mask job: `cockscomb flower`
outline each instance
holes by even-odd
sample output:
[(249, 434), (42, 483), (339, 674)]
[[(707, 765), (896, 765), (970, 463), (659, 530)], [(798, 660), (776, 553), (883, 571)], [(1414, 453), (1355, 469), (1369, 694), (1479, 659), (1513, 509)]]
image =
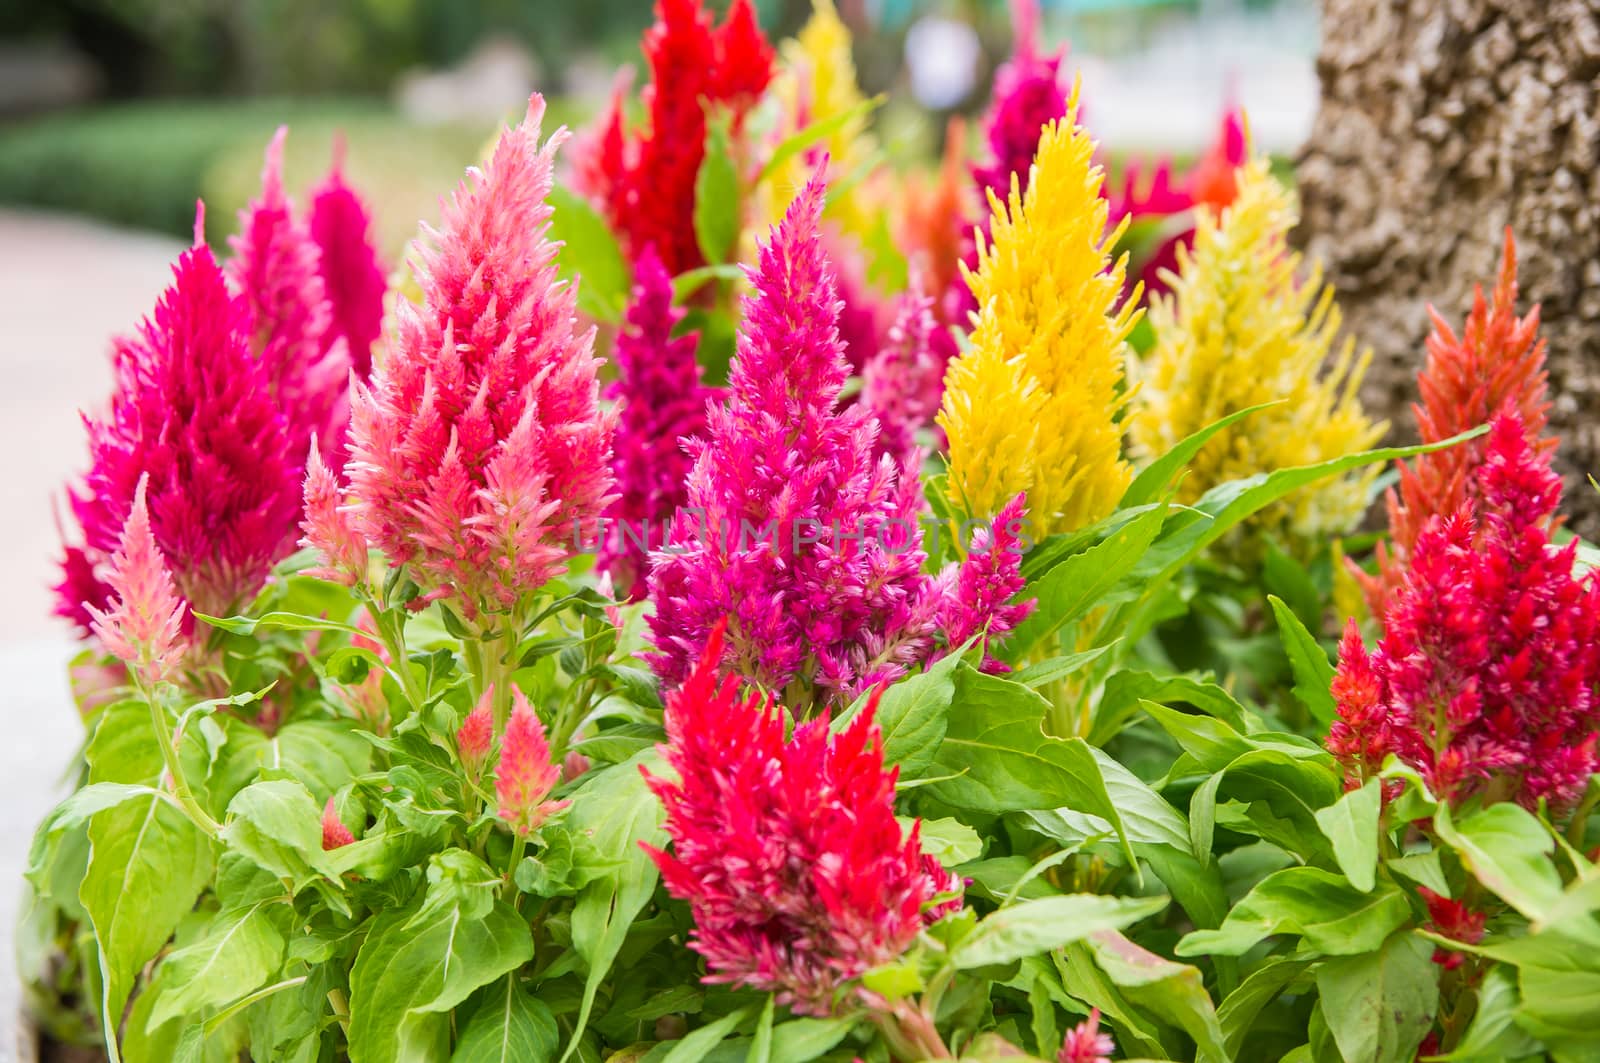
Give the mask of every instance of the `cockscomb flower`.
[(349, 461), (350, 509), (368, 540), (409, 572), (428, 597), (448, 599), (470, 621), (484, 611), (513, 612), (562, 569), (577, 537), (592, 540), (597, 519), (612, 499), (611, 444), (615, 415), (599, 407), (592, 329), (578, 330), (575, 290), (557, 278), (556, 247), (548, 238), (553, 154), (567, 134), (561, 129), (539, 146), (544, 100), (535, 94), (522, 125), (504, 132), (482, 171), (475, 170), (447, 206), (431, 246), (417, 245), (423, 305), (401, 304), (390, 349), (368, 384), (354, 388)]
[(301, 503), (300, 456), (291, 450), (287, 426), (261, 366), (249, 351), (248, 308), (228, 289), (223, 273), (207, 247), (199, 241), (174, 264), (174, 280), (134, 335), (117, 340), (114, 349), (115, 388), (109, 414), (103, 419), (86, 418), (92, 463), (81, 490), (72, 492), (71, 508), (85, 540), (58, 592), (57, 613), (69, 617), (83, 617), (85, 605), (105, 609), (106, 597), (86, 602), (77, 595), (108, 589), (99, 575), (119, 540), (140, 481), (145, 479), (151, 531), (180, 593), (196, 611), (226, 617), (258, 591), (274, 563), (292, 550)]
[(1018, 180), (1005, 203), (993, 198), (992, 237), (980, 240), (978, 269), (967, 276), (980, 308), (967, 350), (949, 365), (939, 422), (949, 439), (951, 498), (971, 516), (989, 516), (1026, 490), (1035, 528), (1042, 534), (1077, 529), (1110, 513), (1133, 474), (1121, 451), (1127, 393), (1123, 385), (1126, 338), (1138, 317), (1137, 297), (1121, 300), (1125, 257), (1112, 262), (1110, 251), (1122, 234), (1121, 225), (1107, 233), (1102, 170), (1093, 164), (1094, 142), (1077, 123), (1077, 89), (1065, 121), (1046, 127), (1025, 194)]
[(830, 182), (842, 185), (825, 206), (825, 215), (846, 237), (864, 241), (874, 230), (880, 215), (867, 200), (862, 172), (879, 149), (870, 133), (853, 57), (853, 41), (832, 0), (812, 0), (812, 14), (794, 38), (780, 45), (781, 69), (772, 87), (785, 112), (779, 130), (786, 136), (810, 125), (852, 115), (812, 149), (798, 153), (768, 176), (764, 186), (769, 204), (764, 218), (775, 223), (787, 206), (789, 196), (804, 185), (818, 158), (825, 154), (831, 161)]
[(353, 517), (344, 507), (343, 487), (338, 477), (322, 460), (317, 441), (313, 438), (307, 462), (303, 495), (304, 511), (301, 527), (304, 534), (300, 545), (319, 549), (326, 564), (308, 570), (305, 574), (354, 587), (366, 578), (368, 567), (368, 546)]
[(335, 807), (334, 799), (330, 796), (324, 808), (321, 820), (321, 842), (323, 851), (332, 851), (354, 843), (356, 839), (353, 834), (340, 818)]
[[(981, 526), (975, 531), (966, 562), (954, 573), (954, 585), (945, 597), (940, 624), (951, 645), (960, 646), (976, 635), (985, 634), (996, 642), (1012, 630), (1033, 611), (1036, 601), (1014, 602), (1015, 597), (1027, 583), (1019, 571), (1018, 560), (1024, 551), (1020, 539), (1024, 526), (1026, 495), (1018, 495), (1001, 510), (991, 525)], [(999, 670), (992, 655), (986, 659), (986, 670)]]
[(1432, 520), (1417, 539), (1405, 581), (1390, 601), (1382, 640), (1370, 654), (1347, 634), (1334, 687), (1339, 717), (1328, 744), (1353, 776), (1366, 777), (1389, 752), (1417, 769), (1436, 795), (1453, 803), (1474, 795), (1533, 806), (1542, 798), (1559, 807), (1575, 800), (1596, 768), (1596, 732), (1600, 722), (1600, 582), (1593, 573), (1574, 577), (1575, 542), (1558, 551), (1550, 544), (1549, 525), (1560, 499), (1560, 480), (1530, 442), (1518, 417), (1502, 415), (1493, 421), (1485, 457), (1478, 471), (1480, 498), (1476, 518), (1466, 506), (1455, 516)]
[[(1265, 159), (1256, 159), (1241, 171), (1238, 199), (1219, 215), (1202, 208), (1192, 250), (1179, 252), (1180, 272), (1169, 295), (1156, 299), (1150, 310), (1156, 345), (1136, 367), (1140, 387), (1132, 430), (1134, 446), (1148, 458), (1159, 456), (1193, 433), (1238, 410), (1275, 400), (1279, 403), (1229, 427), (1191, 459), (1178, 498), (1188, 504), (1219, 484), (1268, 470), (1311, 464), (1365, 449), (1381, 438), (1386, 426), (1373, 423), (1362, 410), (1357, 392), (1370, 357), (1349, 339), (1329, 358), (1341, 320), (1330, 288), (1324, 287), (1316, 270), (1303, 280), (1296, 276), (1300, 258), (1287, 249), (1287, 237), (1297, 218), (1290, 194), (1270, 175)], [(1254, 526), (1300, 542), (1314, 542), (1349, 531), (1365, 511), (1371, 482), (1379, 470), (1375, 468), (1329, 479), (1296, 493), (1256, 519)]]
[(686, 482), (693, 463), (682, 441), (704, 433), (707, 405), (719, 392), (703, 384), (695, 353), (699, 334), (672, 335), (686, 313), (672, 306), (672, 280), (652, 248), (646, 248), (636, 262), (633, 295), (613, 351), (618, 375), (605, 394), (620, 405), (612, 465), (619, 494), (607, 513), (608, 525), (601, 537), (599, 564), (622, 593), (635, 600), (643, 598), (648, 574), (647, 551), (664, 545), (666, 528), (687, 497)]
[(921, 854), (918, 826), (905, 833), (893, 812), (897, 770), (884, 766), (881, 733), (875, 720), (876, 694), (842, 732), (832, 735), (825, 717), (800, 725), (786, 742), (784, 713), (768, 698), (739, 691), (736, 678), (716, 676), (723, 651), (720, 627), (682, 688), (668, 696), (665, 717), (668, 742), (661, 750), (676, 779), (644, 773), (665, 810), (671, 853), (649, 848), (670, 894), (688, 903), (696, 923), (690, 945), (707, 963), (705, 982), (737, 985), (777, 994), (778, 1001), (799, 1013), (818, 1016), (853, 1010), (848, 996), (850, 980), (899, 956), (948, 905), (953, 878)]
[(456, 737), (458, 753), (463, 764), (474, 774), (486, 761), (490, 753), (494, 736), (493, 690), (492, 685), (480, 698), (477, 704), (466, 716), (458, 729)]
[(898, 298), (898, 310), (881, 349), (863, 367), (860, 402), (878, 422), (879, 430), (876, 453), (890, 456), (899, 467), (921, 459), (915, 434), (934, 420), (941, 394), (944, 363), (936, 349), (935, 335), (938, 328), (932, 311), (933, 299), (914, 288)]
[(750, 0), (733, 0), (723, 24), (715, 27), (701, 0), (657, 0), (655, 24), (644, 35), (643, 48), (652, 79), (643, 95), (647, 112), (646, 124), (631, 136), (625, 126), (621, 85), (596, 132), (585, 138), (584, 153), (573, 173), (583, 192), (603, 210), (632, 258), (652, 246), (672, 275), (705, 265), (694, 227), (696, 180), (704, 157), (708, 106), (722, 105), (732, 110), (735, 126), (766, 88), (772, 74), (773, 50), (760, 32)]
[(507, 722), (495, 771), (497, 814), (518, 833), (527, 835), (537, 830), (553, 815), (569, 805), (569, 801), (549, 801), (548, 795), (560, 779), (560, 769), (552, 760), (544, 726), (519, 688), (513, 688), (512, 711)]
[(344, 436), (351, 357), (336, 324), (323, 280), (320, 248), (305, 223), (295, 215), (283, 187), (283, 150), (288, 128), (281, 127), (267, 148), (260, 195), (240, 213), (240, 233), (229, 241), (235, 255), (228, 264), (229, 277), (249, 308), (252, 348), (264, 366), (265, 375), (284, 412), (290, 433), (291, 455), (302, 460), (313, 434), (330, 447)]
[(344, 179), (344, 140), (336, 141), (334, 162), (325, 179), (310, 192), (307, 228), (319, 249), (319, 272), (331, 313), (330, 332), (344, 339), (351, 367), (362, 381), (370, 374), (373, 346), (382, 329), (386, 288), (386, 271), (373, 244), (371, 213), (362, 198)]
[(183, 632), (186, 605), (178, 595), (159, 546), (153, 536), (146, 499), (146, 478), (141, 479), (136, 489), (132, 507), (116, 552), (111, 557), (107, 580), (116, 600), (105, 613), (91, 608), (93, 630), (107, 650), (121, 661), (145, 686), (152, 686), (174, 674), (189, 647)]
[(1068, 1031), (1057, 1057), (1058, 1063), (1109, 1063), (1111, 1054), (1117, 1049), (1113, 1037), (1099, 1030), (1100, 1014), (1099, 1008), (1093, 1008), (1086, 1019)]
[[(1486, 913), (1473, 910), (1460, 901), (1441, 895), (1425, 886), (1418, 885), (1417, 892), (1425, 903), (1432, 928), (1440, 936), (1469, 945), (1475, 945), (1483, 940), (1486, 922)], [(1440, 946), (1435, 949), (1432, 959), (1446, 970), (1456, 969), (1465, 961), (1465, 953)]]
[[(1421, 403), (1412, 405), (1422, 443), (1436, 443), (1484, 423), (1496, 414), (1513, 411), (1536, 439), (1535, 448), (1542, 453), (1553, 452), (1557, 441), (1543, 436), (1548, 408), (1544, 340), (1539, 337), (1539, 307), (1519, 319), (1515, 312), (1517, 289), (1515, 245), (1508, 227), (1497, 285), (1489, 300), (1480, 287), (1459, 338), (1436, 310), (1429, 308), (1434, 328), (1426, 343), (1427, 363), (1417, 379)], [(1377, 548), (1377, 574), (1372, 577), (1352, 565), (1374, 614), (1381, 616), (1388, 601), (1404, 581), (1407, 561), (1420, 533), (1434, 516), (1447, 516), (1477, 505), (1481, 483), (1475, 473), (1485, 458), (1487, 441), (1481, 438), (1418, 457), (1413, 463), (1400, 465), (1400, 483), (1386, 495), (1390, 542)]]
[(651, 664), (667, 684), (680, 682), (703, 652), (714, 626), (729, 617), (725, 666), (773, 690), (783, 690), (789, 703), (800, 710), (828, 700), (844, 700), (941, 653), (937, 622), (952, 575), (933, 578), (922, 574), (921, 497), (915, 472), (873, 455), (878, 427), (862, 403), (837, 408), (848, 371), (837, 333), (839, 299), (818, 232), (824, 189), (820, 172), (795, 200), (750, 271), (751, 284), (726, 404), (711, 410), (705, 436), (690, 445), (695, 462), (688, 480), (688, 506), (673, 527), (670, 548), (652, 556), (650, 621), (657, 650)]
[(1004, 202), (1016, 185), (1019, 195), (1028, 192), (1031, 170), (1045, 127), (1057, 122), (1070, 128), (1076, 122), (1077, 94), (1075, 89), (1069, 99), (1061, 69), (1065, 56), (1065, 47), (1048, 57), (1038, 50), (1039, 0), (1012, 0), (1013, 55), (996, 70), (989, 109), (981, 123), (989, 159), (973, 167), (973, 175), (983, 200), (991, 195)]

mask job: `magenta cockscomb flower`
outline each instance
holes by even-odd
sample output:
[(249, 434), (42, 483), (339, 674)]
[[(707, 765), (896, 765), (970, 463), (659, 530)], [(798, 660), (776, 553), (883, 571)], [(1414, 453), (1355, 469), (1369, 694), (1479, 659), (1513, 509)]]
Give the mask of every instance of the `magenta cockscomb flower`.
[(717, 679), (723, 636), (719, 627), (683, 687), (668, 697), (665, 715), (668, 743), (661, 750), (676, 780), (644, 773), (664, 807), (672, 852), (650, 849), (669, 893), (688, 902), (696, 924), (690, 945), (707, 961), (706, 983), (727, 983), (775, 993), (779, 1002), (802, 1014), (822, 1016), (850, 1009), (849, 981), (905, 952), (922, 928), (948, 908), (959, 885), (936, 861), (929, 863), (920, 851), (917, 827), (906, 833), (893, 813), (897, 769), (885, 769), (875, 696), (844, 731), (832, 735), (825, 717), (800, 725), (786, 742), (784, 713), (768, 698), (738, 691), (736, 678)]
[(104, 609), (107, 601), (77, 597), (105, 587), (102, 573), (132, 509), (136, 486), (145, 478), (151, 530), (181, 594), (198, 612), (227, 616), (257, 593), (274, 563), (292, 550), (301, 503), (300, 457), (291, 450), (286, 423), (261, 366), (249, 351), (248, 308), (230, 290), (209, 249), (199, 242), (174, 265), (174, 281), (133, 336), (119, 340), (114, 347), (115, 390), (109, 414), (103, 419), (86, 418), (92, 463), (81, 490), (72, 492), (70, 505), (85, 540), (69, 557), (67, 577), (58, 589), (57, 614), (81, 618), (85, 605)]
[[(1037, 603), (1033, 600), (1013, 601), (1027, 582), (1020, 573), (1019, 559), (1024, 551), (1021, 540), (1025, 527), (1025, 495), (1021, 493), (1002, 509), (991, 525), (976, 528), (966, 562), (945, 577), (953, 583), (943, 600), (940, 624), (951, 645), (960, 646), (977, 635), (987, 635), (991, 643), (1002, 638), (1031, 613)], [(991, 654), (985, 660), (985, 670), (1004, 670)]]
[(106, 579), (115, 596), (113, 605), (104, 613), (91, 608), (93, 630), (105, 648), (148, 687), (173, 675), (189, 647), (183, 631), (186, 610), (152, 532), (146, 497), (147, 478), (141, 478), (117, 549), (111, 558)]
[(714, 626), (728, 620), (724, 665), (774, 691), (801, 710), (826, 700), (845, 700), (945, 651), (938, 629), (949, 592), (959, 583), (954, 573), (925, 576), (920, 520), (924, 505), (915, 471), (873, 454), (879, 428), (864, 404), (838, 405), (848, 370), (838, 337), (839, 299), (817, 231), (824, 192), (820, 167), (759, 253), (725, 405), (711, 408), (705, 437), (691, 443), (695, 462), (688, 480), (688, 504), (671, 531), (671, 547), (652, 556), (651, 597), (657, 608), (650, 620), (658, 652), (651, 662), (667, 684), (680, 682), (702, 653)]
[(933, 313), (933, 299), (914, 289), (899, 297), (895, 318), (878, 353), (867, 361), (862, 371), (861, 403), (877, 421), (880, 430), (875, 453), (891, 456), (898, 466), (920, 459), (915, 433), (932, 423), (940, 403), (945, 363), (936, 343), (937, 323)]
[(346, 182), (343, 171), (344, 143), (341, 137), (335, 143), (333, 164), (327, 176), (309, 194), (308, 229), (319, 250), (319, 273), (330, 309), (332, 333), (344, 339), (351, 367), (359, 379), (365, 380), (370, 373), (373, 345), (381, 333), (387, 276), (373, 243), (371, 213), (360, 195)]
[(548, 801), (549, 794), (560, 779), (560, 769), (552, 760), (544, 726), (519, 688), (513, 688), (512, 712), (507, 722), (495, 771), (495, 788), (498, 805), (497, 814), (517, 832), (524, 835), (533, 833), (554, 814), (567, 807), (570, 801)]
[(544, 99), (533, 96), (524, 123), (502, 134), (483, 170), (473, 172), (448, 205), (431, 247), (418, 247), (423, 306), (401, 305), (391, 348), (369, 383), (354, 388), (348, 477), (357, 524), (371, 543), (408, 570), (430, 598), (448, 598), (469, 619), (485, 611), (513, 611), (562, 569), (575, 541), (592, 541), (596, 521), (613, 498), (610, 462), (615, 414), (600, 409), (592, 329), (578, 328), (575, 290), (557, 278), (556, 247), (548, 238), (553, 154), (567, 134), (563, 128), (539, 145)]
[(1111, 1055), (1116, 1049), (1115, 1042), (1109, 1034), (1100, 1031), (1100, 1010), (1096, 1008), (1091, 1010), (1088, 1017), (1068, 1031), (1057, 1057), (1058, 1063), (1109, 1063)]
[(303, 497), (304, 511), (301, 528), (304, 533), (301, 545), (318, 549), (327, 563), (306, 571), (308, 575), (354, 587), (365, 579), (368, 568), (368, 545), (344, 504), (343, 489), (338, 477), (322, 460), (317, 443), (313, 437), (306, 468)]
[(252, 347), (264, 366), (266, 376), (285, 414), (290, 433), (291, 454), (302, 460), (313, 435), (334, 453), (334, 442), (342, 440), (348, 413), (347, 401), (350, 354), (336, 326), (322, 276), (321, 251), (306, 224), (296, 217), (283, 188), (282, 166), (287, 127), (281, 127), (267, 148), (260, 195), (240, 213), (240, 233), (229, 241), (235, 255), (229, 263), (229, 276), (249, 307)]
[(456, 734), (458, 754), (464, 765), (474, 774), (486, 761), (491, 750), (494, 734), (493, 703), (493, 686), (491, 685), (480, 698), (478, 702), (463, 720)]
[(325, 805), (321, 819), (321, 842), (323, 851), (332, 851), (354, 843), (356, 839), (353, 834), (340, 818), (335, 807), (334, 799), (330, 796)]
[(996, 70), (989, 110), (981, 123), (989, 158), (972, 169), (984, 203), (990, 193), (1004, 202), (1015, 179), (1021, 192), (1027, 192), (1031, 168), (1043, 127), (1067, 115), (1068, 93), (1060, 71), (1066, 54), (1064, 48), (1049, 56), (1038, 51), (1038, 0), (1012, 0), (1014, 36), (1013, 55)]
[(1557, 550), (1550, 542), (1549, 525), (1560, 499), (1560, 480), (1530, 442), (1520, 418), (1504, 415), (1494, 420), (1479, 477), (1480, 499), (1476, 521), (1467, 511), (1429, 524), (1416, 541), (1404, 583), (1391, 599), (1381, 643), (1369, 655), (1354, 635), (1347, 635), (1334, 685), (1339, 717), (1330, 731), (1329, 747), (1345, 764), (1355, 782), (1370, 775), (1390, 752), (1417, 769), (1439, 797), (1453, 802), (1474, 795), (1532, 805), (1544, 798), (1563, 806), (1576, 799), (1597, 767), (1596, 744), (1600, 716), (1600, 578), (1573, 576), (1576, 542)]
[(703, 384), (695, 354), (699, 334), (672, 335), (686, 313), (673, 307), (671, 278), (652, 248), (645, 248), (636, 261), (632, 301), (614, 347), (618, 378), (606, 391), (620, 406), (612, 463), (618, 494), (607, 514), (611, 525), (602, 536), (599, 563), (621, 593), (637, 600), (645, 595), (649, 550), (663, 547), (667, 526), (687, 498), (686, 482), (693, 463), (682, 441), (704, 433), (707, 405), (719, 392)]

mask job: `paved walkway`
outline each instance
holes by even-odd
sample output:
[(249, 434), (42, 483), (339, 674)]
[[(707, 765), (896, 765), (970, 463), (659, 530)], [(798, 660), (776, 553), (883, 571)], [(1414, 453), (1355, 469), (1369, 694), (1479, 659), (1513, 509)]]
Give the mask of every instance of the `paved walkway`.
[(109, 388), (108, 340), (114, 333), (131, 329), (150, 308), (168, 277), (168, 264), (182, 248), (173, 241), (57, 216), (0, 211), (0, 466), (0, 584), (6, 591), (0, 615), (0, 679), (5, 685), (0, 752), (0, 1022), (0, 1063), (13, 1060), (18, 996), (11, 945), (20, 878), (33, 828), (60, 796), (64, 775), (83, 734), (67, 691), (64, 668), (73, 648), (67, 627), (49, 617), (58, 541), (51, 514), (65, 481), (82, 471), (87, 453), (78, 412), (104, 404)]

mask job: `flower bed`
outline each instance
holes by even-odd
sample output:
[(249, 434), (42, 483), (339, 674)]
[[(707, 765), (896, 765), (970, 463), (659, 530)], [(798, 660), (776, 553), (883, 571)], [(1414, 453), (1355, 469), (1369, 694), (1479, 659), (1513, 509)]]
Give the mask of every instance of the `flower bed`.
[[(1514, 251), (1459, 333), (1441, 318), (1419, 379), (1420, 446), (1385, 449), (1354, 396), (1366, 359), (1339, 332), (1331, 295), (1285, 246), (1295, 207), (1230, 118), (1216, 150), (1180, 179), (1163, 166), (1108, 187), (1077, 102), (1025, 25), (997, 84), (980, 164), (901, 179), (882, 167), (831, 6), (777, 56), (742, 0), (717, 24), (692, 0), (665, 0), (643, 46), (653, 78), (633, 127), (623, 100), (577, 140), (544, 129), (541, 98), (493, 143), (392, 278), (374, 255), (366, 206), (336, 169), (297, 208), (282, 188), (280, 133), (225, 262), (208, 245), (204, 216), (153, 314), (119, 344), (110, 412), (88, 421), (92, 467), (75, 489), (58, 609), (84, 633), (73, 676), (88, 733), (79, 786), (39, 828), (28, 871), (29, 998), (48, 1033), (142, 1060), (924, 1060), (1590, 1058), (1600, 982), (1594, 837), (1600, 582), (1560, 525), (1536, 314), (1517, 317)], [(1386, 536), (1354, 533), (1395, 461)]]

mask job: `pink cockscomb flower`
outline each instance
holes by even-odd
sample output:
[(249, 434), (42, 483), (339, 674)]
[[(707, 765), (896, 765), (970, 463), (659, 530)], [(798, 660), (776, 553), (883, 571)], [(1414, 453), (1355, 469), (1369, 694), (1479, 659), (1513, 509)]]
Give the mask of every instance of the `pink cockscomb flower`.
[(336, 810), (333, 797), (329, 797), (325, 805), (321, 819), (321, 843), (324, 851), (332, 851), (354, 843), (356, 839), (353, 834), (340, 818)]
[(1068, 1031), (1057, 1057), (1058, 1063), (1108, 1063), (1116, 1047), (1113, 1038), (1099, 1029), (1100, 1011), (1096, 1008), (1091, 1010), (1088, 1017)]
[(152, 530), (146, 499), (146, 478), (141, 479), (136, 489), (131, 512), (121, 534), (119, 546), (111, 558), (107, 580), (115, 596), (114, 604), (105, 613), (91, 609), (93, 630), (107, 650), (149, 687), (171, 676), (179, 666), (189, 646), (182, 632), (186, 608), (178, 594)]
[(286, 423), (261, 366), (249, 350), (247, 307), (232, 293), (210, 250), (199, 241), (174, 264), (174, 281), (133, 336), (119, 340), (114, 347), (115, 388), (109, 414), (103, 419), (86, 418), (92, 463), (81, 490), (72, 493), (70, 506), (85, 539), (58, 592), (57, 613), (80, 618), (86, 605), (104, 609), (107, 600), (87, 601), (75, 596), (105, 588), (102, 572), (130, 514), (137, 484), (145, 478), (151, 529), (181, 595), (199, 612), (227, 616), (257, 593), (274, 563), (292, 551), (301, 504), (300, 459), (291, 447)]
[(1494, 420), (1478, 478), (1479, 502), (1476, 519), (1466, 507), (1456, 516), (1433, 520), (1417, 538), (1404, 583), (1391, 599), (1379, 647), (1368, 654), (1355, 637), (1347, 635), (1334, 685), (1340, 718), (1330, 736), (1330, 747), (1356, 776), (1369, 774), (1380, 753), (1392, 753), (1417, 769), (1437, 795), (1453, 802), (1475, 795), (1532, 806), (1544, 798), (1561, 807), (1578, 797), (1596, 765), (1596, 733), (1600, 724), (1600, 578), (1573, 575), (1576, 542), (1558, 550), (1551, 545), (1549, 526), (1560, 498), (1560, 482), (1515, 415)]
[(720, 627), (683, 687), (668, 697), (665, 715), (668, 742), (661, 750), (676, 779), (645, 774), (665, 809), (672, 852), (650, 849), (669, 893), (688, 902), (696, 924), (690, 945), (707, 961), (707, 983), (727, 983), (775, 993), (779, 1002), (802, 1014), (825, 1016), (850, 1006), (844, 996), (852, 979), (899, 956), (949, 903), (948, 892), (958, 888), (943, 867), (925, 864), (916, 827), (906, 833), (893, 813), (897, 770), (884, 767), (881, 735), (875, 719), (876, 695), (841, 733), (831, 734), (825, 717), (800, 725), (786, 742), (784, 714), (769, 698), (739, 692), (736, 678), (717, 679), (722, 637)]
[(326, 564), (307, 570), (308, 575), (353, 587), (365, 579), (368, 566), (368, 548), (351, 515), (344, 507), (343, 490), (336, 474), (323, 463), (316, 441), (313, 437), (306, 469), (304, 488), (304, 516), (300, 525), (305, 535), (300, 544), (320, 550)]
[(474, 170), (449, 204), (431, 247), (418, 247), (423, 306), (402, 303), (391, 348), (367, 385), (356, 385), (352, 400), (349, 478), (352, 512), (368, 540), (408, 571), (429, 597), (448, 599), (469, 621), (485, 611), (513, 612), (563, 568), (575, 541), (592, 539), (595, 523), (612, 498), (611, 449), (615, 414), (600, 410), (592, 329), (578, 328), (575, 290), (557, 278), (556, 247), (548, 238), (553, 154), (567, 134), (560, 129), (540, 147), (543, 97), (532, 97), (524, 123), (502, 134), (482, 172)]
[(894, 320), (879, 352), (867, 361), (862, 373), (861, 403), (880, 424), (876, 453), (887, 455), (899, 466), (920, 458), (915, 434), (932, 423), (941, 399), (944, 360), (935, 342), (938, 328), (933, 312), (933, 299), (914, 289), (900, 296)]
[(344, 179), (344, 143), (341, 137), (335, 144), (333, 165), (324, 180), (313, 189), (309, 197), (308, 229), (319, 250), (319, 273), (331, 313), (330, 332), (344, 340), (351, 368), (363, 381), (370, 374), (373, 345), (381, 333), (387, 276), (373, 243), (371, 213), (362, 198)]
[(686, 313), (673, 307), (671, 278), (652, 248), (645, 248), (636, 262), (633, 296), (614, 348), (618, 379), (607, 389), (607, 396), (620, 404), (612, 465), (619, 495), (607, 514), (609, 526), (602, 537), (599, 563), (620, 592), (635, 600), (645, 597), (648, 551), (664, 546), (666, 527), (687, 498), (686, 482), (693, 463), (682, 441), (704, 433), (707, 405), (719, 392), (703, 384), (695, 354), (699, 334), (672, 335)]
[[(1441, 936), (1468, 945), (1476, 945), (1483, 940), (1487, 917), (1485, 912), (1474, 910), (1462, 902), (1439, 894), (1425, 886), (1418, 885), (1417, 892), (1425, 903), (1432, 928)], [(1439, 946), (1433, 954), (1433, 961), (1448, 971), (1459, 967), (1466, 958), (1463, 952)]]
[(492, 685), (480, 698), (477, 704), (465, 717), (457, 732), (457, 747), (460, 758), (469, 771), (475, 774), (480, 766), (485, 763), (490, 753), (494, 735), (493, 702), (493, 690)]
[(680, 682), (700, 656), (715, 625), (729, 617), (724, 664), (803, 709), (826, 700), (844, 701), (939, 654), (938, 623), (953, 576), (929, 577), (922, 573), (921, 494), (915, 471), (873, 454), (879, 428), (863, 404), (837, 405), (848, 372), (837, 329), (840, 300), (817, 232), (824, 195), (824, 161), (758, 255), (725, 405), (711, 408), (705, 437), (691, 443), (695, 462), (688, 480), (688, 505), (672, 530), (672, 547), (652, 556), (651, 597), (657, 608), (650, 620), (658, 652), (651, 662), (666, 683)]
[[(1021, 537), (1025, 529), (1025, 494), (1019, 494), (999, 512), (992, 524), (976, 529), (966, 562), (952, 572), (953, 588), (944, 596), (940, 623), (951, 645), (959, 646), (976, 635), (985, 634), (991, 642), (997, 642), (1024, 620), (1037, 604), (1033, 599), (1021, 603), (1013, 600), (1027, 583), (1020, 573), (1018, 558), (1023, 554)], [(991, 655), (986, 658), (985, 670), (1004, 670)]]
[(350, 358), (345, 342), (337, 330), (321, 272), (321, 250), (304, 221), (296, 217), (283, 187), (283, 151), (288, 129), (281, 127), (267, 148), (260, 193), (240, 214), (240, 233), (229, 241), (235, 254), (228, 266), (229, 275), (249, 310), (252, 348), (264, 366), (266, 377), (285, 414), (290, 433), (291, 455), (302, 461), (311, 438), (316, 435), (330, 452), (337, 452), (333, 444), (342, 440), (348, 413), (347, 399)]
[(1012, 0), (1014, 40), (1013, 55), (996, 70), (989, 109), (981, 126), (990, 158), (972, 168), (982, 202), (986, 202), (990, 194), (1005, 202), (1015, 180), (1020, 191), (1026, 193), (1042, 127), (1067, 115), (1068, 95), (1061, 72), (1066, 49), (1047, 56), (1038, 51), (1039, 0)]
[(537, 829), (553, 815), (568, 806), (569, 801), (548, 801), (549, 794), (560, 779), (561, 770), (552, 760), (544, 726), (519, 688), (513, 688), (512, 711), (507, 722), (495, 771), (495, 786), (499, 816), (515, 831), (526, 836)]

